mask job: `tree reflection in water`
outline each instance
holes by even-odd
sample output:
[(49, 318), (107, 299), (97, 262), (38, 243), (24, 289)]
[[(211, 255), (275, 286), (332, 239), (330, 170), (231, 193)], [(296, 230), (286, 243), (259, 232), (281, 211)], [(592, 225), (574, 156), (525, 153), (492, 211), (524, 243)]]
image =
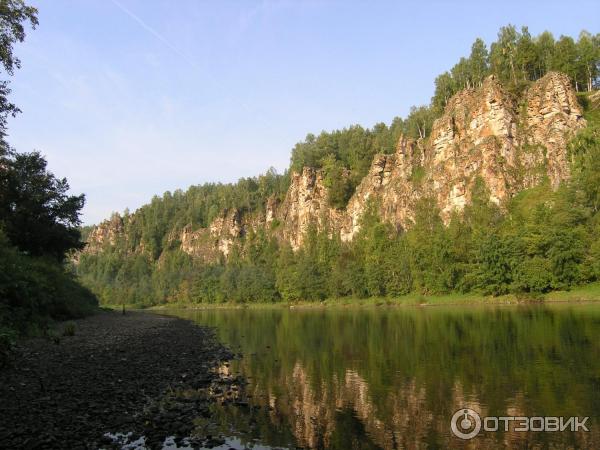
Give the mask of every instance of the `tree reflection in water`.
[[(268, 445), (340, 449), (443, 447), (465, 448), (476, 446), (496, 447), (545, 446), (591, 448), (600, 441), (598, 418), (600, 414), (600, 307), (592, 304), (575, 306), (384, 308), (364, 308), (287, 310), (283, 308), (180, 311), (170, 312), (217, 328), (222, 340), (243, 353), (244, 357), (231, 367), (250, 379), (246, 392), (249, 408), (221, 408), (218, 412), (220, 425), (246, 437), (249, 442), (261, 442)], [(472, 441), (462, 441), (452, 436), (449, 421), (456, 409), (468, 406), (484, 415), (505, 416), (590, 416), (590, 432), (532, 433), (502, 432), (482, 433)]]

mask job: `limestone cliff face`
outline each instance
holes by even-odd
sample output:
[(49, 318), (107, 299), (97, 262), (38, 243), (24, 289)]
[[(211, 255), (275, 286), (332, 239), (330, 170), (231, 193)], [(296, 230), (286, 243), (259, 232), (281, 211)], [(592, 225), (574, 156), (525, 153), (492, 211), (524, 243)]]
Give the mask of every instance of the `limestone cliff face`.
[(282, 236), (294, 249), (298, 249), (302, 244), (307, 231), (311, 225), (320, 231), (335, 229), (344, 216), (343, 212), (330, 207), (329, 204), (328, 193), (323, 181), (323, 172), (314, 168), (304, 167), (301, 173), (293, 173), (290, 186), (283, 202), (275, 215), (282, 225)]
[(221, 253), (226, 258), (235, 244), (250, 231), (256, 232), (260, 229), (268, 229), (275, 219), (279, 204), (276, 198), (269, 198), (266, 203), (265, 210), (254, 214), (245, 214), (242, 210), (234, 208), (224, 211), (210, 223), (209, 228), (200, 228), (194, 229), (191, 224), (186, 225), (182, 230), (179, 237), (183, 251), (195, 257), (202, 258), (207, 261), (215, 261)]
[(116, 244), (119, 237), (123, 236), (124, 228), (123, 220), (120, 215), (114, 213), (109, 220), (106, 220), (97, 226), (93, 228), (88, 237), (87, 240), (86, 252), (91, 253), (96, 253), (101, 252), (106, 245), (113, 246)]
[(382, 219), (397, 225), (401, 225), (409, 223), (413, 217), (414, 205), (420, 194), (421, 190), (418, 179), (423, 173), (423, 154), (419, 143), (413, 140), (402, 137), (398, 143), (395, 154), (389, 155), (377, 155), (374, 159), (368, 174), (359, 185), (348, 203), (345, 216), (339, 224), (341, 240), (350, 241), (360, 229), (360, 220), (371, 201), (377, 209)]
[[(479, 88), (463, 90), (450, 100), (441, 116), (434, 123), (430, 137), (416, 141), (401, 136), (394, 154), (376, 155), (368, 172), (343, 210), (330, 208), (323, 171), (305, 166), (300, 173), (292, 173), (290, 186), (282, 203), (271, 197), (260, 210), (249, 213), (236, 209), (225, 210), (206, 228), (193, 228), (190, 224), (181, 230), (173, 230), (174, 237), (179, 236), (182, 250), (191, 255), (208, 261), (230, 254), (231, 250), (248, 232), (263, 229), (297, 249), (304, 243), (307, 231), (312, 226), (331, 235), (338, 233), (343, 241), (353, 240), (360, 228), (361, 218), (371, 203), (381, 217), (401, 230), (413, 226), (416, 203), (425, 196), (435, 199), (440, 209), (443, 220), (447, 223), (454, 212), (460, 212), (471, 200), (474, 185), (479, 178), (486, 184), (491, 200), (501, 206), (518, 191), (535, 185), (547, 177), (554, 188), (569, 176), (569, 163), (567, 155), (567, 143), (577, 130), (585, 126), (582, 111), (567, 76), (559, 73), (548, 73), (517, 97), (506, 91), (494, 76), (488, 77)], [(99, 225), (91, 234), (88, 251), (97, 251), (107, 243), (113, 243), (124, 226), (115, 219)]]
[(350, 241), (359, 229), (359, 221), (370, 199), (374, 200), (382, 218), (399, 227), (406, 228), (412, 225), (415, 202), (424, 195), (436, 198), (443, 220), (447, 223), (454, 211), (460, 211), (470, 202), (474, 184), (478, 177), (484, 181), (490, 193), (490, 200), (500, 205), (520, 190), (533, 186), (547, 176), (554, 187), (569, 177), (569, 163), (566, 152), (567, 142), (577, 130), (585, 126), (585, 121), (569, 80), (564, 74), (550, 73), (530, 86), (521, 100), (512, 97), (493, 76), (486, 79), (480, 88), (462, 91), (451, 99), (441, 117), (436, 119), (429, 140), (416, 142), (401, 137), (395, 155), (380, 155), (375, 158), (368, 174), (358, 187), (347, 208), (347, 216), (340, 226), (342, 239)]
[(557, 186), (563, 180), (569, 177), (569, 169), (566, 152), (568, 140), (576, 130), (585, 126), (585, 121), (582, 117), (582, 111), (567, 76), (559, 73), (550, 73), (538, 81), (528, 90), (526, 98), (527, 112), (526, 110), (525, 139), (530, 143), (546, 147), (547, 173), (553, 186)]
[(201, 228), (194, 230), (191, 224), (186, 225), (182, 230), (180, 235), (181, 249), (190, 255), (210, 261), (217, 259), (220, 254), (228, 256), (234, 243), (245, 234), (245, 227), (242, 221), (243, 216), (241, 211), (237, 209), (231, 209), (222, 212), (222, 214), (213, 220), (208, 228)]

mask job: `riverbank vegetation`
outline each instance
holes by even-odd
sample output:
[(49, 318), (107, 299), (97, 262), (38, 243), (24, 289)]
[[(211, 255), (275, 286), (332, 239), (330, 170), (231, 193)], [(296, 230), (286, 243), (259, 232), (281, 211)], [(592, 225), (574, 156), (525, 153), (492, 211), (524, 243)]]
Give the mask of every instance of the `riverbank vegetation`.
[[(562, 35), (557, 41), (548, 31), (533, 38), (526, 28), (503, 27), (489, 49), (479, 38), (473, 45), (470, 56), (436, 79), (435, 93), (430, 105), (414, 108), (406, 119), (395, 118), (390, 125), (378, 124), (369, 130), (358, 126), (309, 136), (293, 148), (290, 168), (283, 176), (271, 171), (259, 177), (243, 179), (232, 185), (209, 184), (159, 196), (133, 214), (126, 212), (123, 218), (124, 236), (100, 252), (82, 254), (76, 269), (84, 283), (106, 303), (123, 303), (147, 306), (163, 304), (201, 304), (319, 301), (335, 298), (396, 298), (408, 295), (462, 295), (466, 293), (488, 296), (514, 295), (535, 297), (555, 290), (566, 290), (600, 280), (600, 178), (600, 120), (597, 95), (600, 55), (600, 36), (582, 32), (577, 40)], [(359, 235), (349, 244), (310, 229), (299, 252), (274, 238), (269, 229), (248, 233), (228, 257), (208, 263), (182, 252), (179, 241), (171, 232), (189, 224), (205, 227), (224, 209), (234, 208), (247, 212), (264, 210), (269, 198), (283, 199), (290, 182), (290, 173), (306, 166), (323, 168), (331, 206), (343, 209), (377, 153), (393, 153), (399, 135), (426, 139), (434, 119), (439, 116), (448, 98), (460, 89), (477, 87), (486, 76), (493, 74), (515, 94), (550, 70), (562, 70), (572, 78), (589, 125), (574, 138), (569, 147), (573, 177), (556, 191), (547, 182), (517, 194), (503, 210), (490, 202), (482, 181), (470, 204), (445, 227), (433, 200), (424, 197), (417, 210), (415, 227), (402, 232), (381, 221), (375, 212), (364, 214)]]
[[(67, 180), (57, 178), (48, 171), (45, 158), (38, 153), (20, 153), (10, 147), (6, 140), (8, 118), (20, 112), (18, 108), (7, 99), (10, 92), (8, 81), (0, 81), (0, 363), (16, 335), (42, 332), (47, 328), (49, 321), (81, 316), (92, 311), (98, 303), (94, 294), (78, 282), (74, 273), (64, 263), (69, 252), (82, 248), (79, 215), (84, 203), (84, 196), (70, 195)], [(37, 10), (18, 0), (2, 2), (0, 9), (0, 66), (6, 74), (12, 75), (15, 69), (20, 67), (20, 62), (13, 52), (13, 45), (25, 39), (25, 25), (37, 26)]]
[(119, 312), (123, 307), (127, 310), (147, 309), (159, 311), (207, 309), (231, 309), (308, 308), (347, 308), (412, 307), (497, 306), (551, 304), (581, 304), (600, 303), (600, 282), (594, 282), (565, 290), (548, 292), (544, 294), (536, 293), (529, 293), (507, 294), (498, 296), (486, 295), (476, 292), (423, 295), (415, 292), (395, 297), (368, 297), (362, 298), (350, 297), (328, 298), (321, 301), (299, 300), (287, 302), (283, 301), (273, 302), (238, 303), (229, 301), (221, 303), (173, 302), (150, 306), (135, 304), (120, 305), (114, 304), (105, 307)]

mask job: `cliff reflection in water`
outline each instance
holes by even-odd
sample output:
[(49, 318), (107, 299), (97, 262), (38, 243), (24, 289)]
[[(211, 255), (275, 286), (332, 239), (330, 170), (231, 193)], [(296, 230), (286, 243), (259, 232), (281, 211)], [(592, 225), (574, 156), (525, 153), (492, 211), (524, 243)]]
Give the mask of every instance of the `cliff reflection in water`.
[[(264, 444), (283, 445), (288, 435), (295, 445), (311, 448), (412, 448), (425, 446), (471, 448), (477, 446), (545, 446), (591, 448), (600, 441), (600, 307), (592, 305), (528, 307), (412, 308), (300, 310), (274, 309), (177, 311), (173, 313), (216, 327), (221, 339), (245, 355), (231, 367), (249, 378), (247, 392), (250, 404), (263, 406), (251, 421), (258, 424), (260, 439)], [(482, 433), (472, 441), (462, 441), (450, 435), (450, 418), (460, 407), (471, 407), (484, 415), (507, 416), (590, 416), (588, 433), (524, 433), (508, 432)]]

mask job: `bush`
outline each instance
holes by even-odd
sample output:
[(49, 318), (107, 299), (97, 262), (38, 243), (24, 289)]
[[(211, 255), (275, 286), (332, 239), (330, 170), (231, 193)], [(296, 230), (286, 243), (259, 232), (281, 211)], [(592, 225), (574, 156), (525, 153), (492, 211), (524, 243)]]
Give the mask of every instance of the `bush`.
[(15, 350), (17, 334), (13, 329), (5, 327), (0, 326), (0, 368), (4, 367), (8, 365)]
[(72, 274), (65, 270), (62, 264), (55, 260), (25, 255), (6, 243), (0, 235), (0, 325), (16, 330), (19, 334), (32, 334), (32, 331), (47, 328), (50, 320), (64, 320), (73, 318), (82, 317), (94, 311), (97, 306), (97, 299), (90, 291), (79, 284)]
[(66, 323), (65, 324), (63, 328), (62, 335), (63, 336), (68, 336), (70, 337), (75, 335), (76, 326), (74, 322), (70, 321)]

